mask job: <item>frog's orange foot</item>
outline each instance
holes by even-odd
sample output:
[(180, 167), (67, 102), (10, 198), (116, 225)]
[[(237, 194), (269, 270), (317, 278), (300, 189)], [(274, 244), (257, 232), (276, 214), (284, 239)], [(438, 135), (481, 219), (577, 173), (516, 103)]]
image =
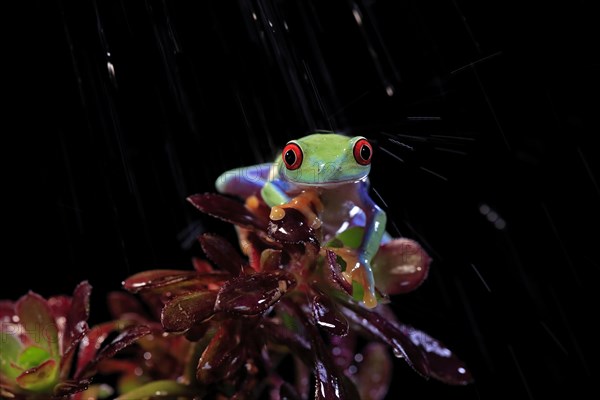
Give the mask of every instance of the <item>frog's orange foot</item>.
[(378, 303), (375, 291), (374, 279), (371, 270), (370, 265), (364, 261), (360, 261), (359, 253), (354, 249), (344, 247), (339, 248), (331, 248), (329, 249), (342, 258), (346, 264), (346, 269), (342, 273), (342, 275), (350, 285), (351, 284), (356, 281), (363, 289), (363, 294), (362, 301), (366, 307), (371, 308), (376, 307)]
[(288, 203), (278, 206), (271, 207), (270, 220), (277, 221), (283, 219), (285, 216), (285, 208), (294, 208), (303, 214), (309, 226), (313, 229), (320, 229), (322, 222), (318, 215), (318, 213), (322, 212), (324, 207), (316, 191), (311, 190), (307, 190), (293, 198)]

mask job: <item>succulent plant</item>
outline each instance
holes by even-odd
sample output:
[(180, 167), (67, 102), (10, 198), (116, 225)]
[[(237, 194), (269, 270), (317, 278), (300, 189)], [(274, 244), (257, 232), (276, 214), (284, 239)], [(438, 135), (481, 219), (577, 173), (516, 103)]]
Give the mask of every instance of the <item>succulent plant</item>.
[[(90, 285), (86, 282), (82, 282), (76, 288), (72, 297), (62, 296), (52, 297), (47, 300), (35, 293), (29, 292), (14, 303), (10, 301), (0, 301), (1, 344), (0, 361), (1, 393), (3, 397), (20, 399), (79, 398), (81, 392), (89, 388), (93, 377), (104, 361), (149, 332), (148, 328), (143, 325), (124, 327), (117, 323), (107, 323), (92, 328), (88, 328)], [(117, 336), (108, 344), (104, 346), (109, 334), (118, 332)], [(96, 386), (92, 392), (99, 393), (106, 390)]]
[(394, 239), (382, 245), (373, 261), (378, 305), (373, 308), (362, 303), (363, 289), (359, 282), (348, 280), (344, 268), (352, 263), (362, 236), (362, 228), (351, 228), (325, 243), (320, 227), (308, 222), (319, 210), (310, 194), (280, 210), (277, 220), (270, 219), (270, 210), (260, 198), (251, 196), (244, 203), (214, 193), (190, 196), (189, 201), (201, 211), (235, 225), (241, 250), (216, 234), (204, 233), (198, 239), (207, 259), (195, 259), (191, 270), (153, 270), (137, 273), (122, 282), (127, 292), (111, 292), (108, 304), (114, 320), (88, 328), (90, 286), (86, 281), (77, 286), (72, 297), (60, 296), (46, 300), (31, 291), (16, 302), (0, 301), (2, 351), (0, 355), (1, 395), (8, 398), (27, 399), (67, 398), (72, 400), (104, 398), (116, 390), (91, 382), (96, 374), (112, 376), (120, 400), (157, 399), (285, 399), (384, 399), (392, 380), (392, 354), (403, 359), (420, 375), (454, 385), (468, 384), (473, 379), (465, 365), (440, 342), (421, 331), (398, 321), (389, 307), (390, 296), (409, 292), (417, 288), (427, 276), (431, 260), (418, 243), (406, 238)]
[(380, 305), (370, 310), (360, 303), (362, 287), (355, 282), (351, 285), (342, 274), (346, 259), (351, 257), (363, 231), (353, 228), (323, 246), (320, 230), (312, 228), (305, 217), (315, 210), (305, 210), (311, 203), (285, 208), (285, 216), (274, 221), (269, 219), (269, 208), (258, 198), (249, 198), (245, 204), (214, 193), (191, 196), (188, 200), (201, 211), (235, 225), (243, 254), (223, 238), (213, 234), (202, 234), (199, 240), (208, 260), (195, 260), (195, 270), (158, 270), (142, 272), (127, 279), (124, 284), (126, 290), (141, 294), (148, 302), (162, 307), (160, 318), (165, 332), (182, 335), (194, 343), (192, 353), (197, 354), (195, 379), (184, 378), (189, 391), (199, 393), (217, 393), (226, 398), (264, 398), (279, 399), (283, 398), (306, 399), (312, 394), (318, 399), (381, 399), (386, 395), (391, 378), (391, 353), (403, 358), (419, 374), (451, 384), (467, 384), (473, 379), (464, 364), (441, 343), (423, 332), (397, 321), (387, 305), (389, 294), (405, 293), (414, 289), (426, 278), (430, 260), (425, 251), (414, 241), (403, 238), (382, 245), (374, 261)]

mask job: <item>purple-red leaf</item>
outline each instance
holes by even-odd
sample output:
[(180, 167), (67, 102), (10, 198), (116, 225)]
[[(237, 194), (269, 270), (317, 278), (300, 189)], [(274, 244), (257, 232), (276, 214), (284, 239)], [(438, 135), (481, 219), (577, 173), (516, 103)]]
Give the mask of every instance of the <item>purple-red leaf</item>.
[(425, 355), (418, 346), (414, 344), (401, 332), (385, 318), (381, 315), (373, 311), (370, 311), (351, 301), (344, 301), (344, 306), (343, 311), (348, 319), (391, 346), (396, 356), (404, 358), (409, 365), (419, 373), (425, 377), (430, 377), (431, 375), (428, 361)]
[(233, 224), (249, 229), (256, 229), (263, 232), (266, 228), (266, 222), (254, 214), (241, 203), (230, 198), (216, 194), (208, 193), (203, 194), (198, 194), (190, 196), (187, 200), (201, 211), (212, 216)]
[(60, 370), (61, 378), (65, 378), (68, 376), (72, 366), (72, 361), (75, 351), (81, 342), (86, 336), (89, 330), (87, 322), (81, 321), (80, 325), (77, 329), (77, 335), (72, 338), (71, 342), (67, 347), (63, 349), (63, 353), (62, 357), (60, 361)]
[(118, 328), (117, 322), (107, 322), (93, 327), (81, 342), (77, 360), (77, 367), (74, 375), (76, 379), (80, 379), (85, 371), (93, 360), (104, 342), (110, 333)]
[(376, 287), (380, 289), (385, 293), (392, 295), (410, 292), (418, 287), (426, 278), (428, 274), (431, 259), (418, 243), (412, 240), (404, 238), (398, 238), (380, 246), (380, 247), (372, 262), (375, 282)]
[(21, 298), (16, 302), (16, 310), (20, 323), (23, 327), (28, 338), (35, 344), (49, 352), (53, 358), (58, 359), (59, 355), (58, 330), (51, 310), (46, 301), (36, 293), (30, 292)]
[(163, 309), (161, 315), (161, 322), (166, 332), (182, 332), (188, 330), (194, 325), (208, 318), (214, 314), (215, 303), (217, 296), (216, 292), (204, 291), (201, 291), (179, 296), (167, 303)]
[(398, 328), (402, 333), (408, 337), (413, 344), (421, 349), (428, 361), (431, 376), (445, 383), (455, 385), (465, 385), (472, 382), (473, 378), (471, 374), (464, 363), (459, 359), (442, 343), (423, 332), (407, 325), (399, 324)]
[(214, 234), (203, 234), (199, 239), (201, 246), (207, 257), (224, 270), (235, 276), (239, 275), (246, 263), (231, 244), (223, 238)]
[(318, 326), (334, 335), (341, 336), (345, 336), (348, 332), (349, 327), (346, 319), (343, 314), (339, 312), (335, 304), (325, 295), (320, 294), (313, 297), (312, 306), (313, 315)]
[(354, 331), (349, 331), (349, 334), (344, 336), (330, 336), (331, 350), (334, 362), (339, 369), (343, 371), (347, 370), (353, 362), (356, 351), (357, 341), (357, 337)]
[(364, 349), (362, 353), (363, 359), (359, 366), (358, 374), (355, 376), (356, 386), (359, 390), (361, 399), (378, 400), (383, 400), (388, 391), (391, 382), (393, 365), (389, 355), (389, 351), (382, 343), (370, 343)]
[(160, 288), (165, 286), (172, 285), (195, 278), (198, 274), (194, 271), (170, 270), (151, 270), (138, 273), (126, 279), (123, 283), (123, 287), (127, 290), (133, 293), (137, 293), (146, 290)]
[(151, 333), (150, 328), (146, 326), (135, 326), (126, 328), (109, 344), (98, 351), (94, 359), (90, 362), (83, 366), (82, 370), (78, 370), (75, 377), (78, 379), (84, 378), (85, 379), (89, 378), (94, 374), (99, 363), (106, 359), (111, 358), (120, 351), (134, 343), (141, 338)]
[(314, 245), (319, 245), (316, 235), (315, 230), (307, 223), (306, 218), (301, 212), (294, 208), (285, 208), (285, 214), (283, 218), (276, 220), (270, 220), (268, 227), (268, 233), (270, 237), (279, 242), (293, 244), (299, 244), (310, 243)]
[(5, 322), (15, 322), (11, 319), (16, 315), (15, 308), (15, 304), (11, 301), (5, 300), (1, 300), (0, 303), (0, 321)]
[(332, 283), (336, 286), (340, 288), (350, 295), (352, 295), (353, 291), (352, 285), (345, 279), (341, 273), (341, 268), (337, 261), (337, 256), (334, 252), (330, 250), (326, 250), (326, 263), (329, 268), (330, 273), (326, 275)]
[(244, 346), (239, 345), (241, 341), (240, 334), (229, 324), (223, 324), (212, 339), (203, 353), (199, 360), (197, 370), (197, 377), (199, 381), (205, 384), (209, 384), (220, 380), (227, 379), (241, 367), (245, 361), (245, 355)]
[(140, 302), (131, 294), (123, 292), (109, 292), (107, 302), (110, 313), (113, 318), (117, 319), (126, 314), (135, 314), (143, 317), (147, 317), (147, 313)]
[(94, 361), (96, 364), (104, 359), (113, 357), (115, 354), (134, 343), (141, 338), (151, 333), (150, 327), (143, 326), (135, 326), (126, 328), (107, 346), (101, 349)]
[(266, 249), (261, 252), (260, 258), (260, 271), (267, 272), (279, 270), (281, 265), (281, 261), (282, 251), (273, 249)]
[(219, 292), (215, 307), (216, 310), (237, 314), (246, 315), (257, 315), (267, 310), (274, 304), (290, 289), (295, 286), (296, 282), (292, 275), (282, 272), (276, 273), (272, 272), (270, 273), (259, 273), (252, 275), (243, 275), (226, 282)]
[(70, 380), (61, 382), (54, 387), (53, 392), (55, 396), (60, 397), (71, 395), (88, 389), (89, 385), (91, 384), (91, 380), (87, 379), (85, 380), (76, 381)]
[[(432, 377), (449, 384), (462, 385), (470, 383), (473, 379), (465, 364), (440, 342), (421, 331), (398, 322), (393, 317), (387, 318), (376, 312), (367, 310), (354, 303), (345, 302), (344, 314), (351, 320), (390, 345), (397, 356), (403, 356), (408, 363), (418, 372), (426, 377)], [(382, 313), (387, 309), (382, 308)]]
[(74, 291), (73, 296), (66, 320), (66, 325), (63, 340), (63, 349), (69, 348), (73, 342), (75, 338), (81, 338), (82, 333), (87, 330), (87, 326), (86, 322), (89, 317), (89, 299), (92, 288), (90, 284), (86, 281), (79, 284)]
[(299, 305), (289, 300), (284, 303), (301, 322), (307, 333), (311, 343), (312, 353), (313, 371), (316, 380), (315, 385), (315, 399), (330, 400), (352, 398), (351, 391), (347, 391), (347, 382), (336, 366), (324, 342), (315, 325), (311, 323), (304, 312)]
[(64, 321), (61, 328), (59, 325), (59, 330), (64, 330), (66, 322), (64, 317), (68, 315), (71, 305), (72, 299), (68, 296), (59, 295), (59, 296), (50, 297), (47, 301), (49, 307), (55, 320), (60, 320)]
[(269, 319), (264, 319), (261, 323), (261, 328), (266, 338), (271, 342), (288, 347), (293, 354), (300, 359), (307, 365), (313, 365), (313, 353), (309, 339), (301, 335), (301, 333), (295, 332)]

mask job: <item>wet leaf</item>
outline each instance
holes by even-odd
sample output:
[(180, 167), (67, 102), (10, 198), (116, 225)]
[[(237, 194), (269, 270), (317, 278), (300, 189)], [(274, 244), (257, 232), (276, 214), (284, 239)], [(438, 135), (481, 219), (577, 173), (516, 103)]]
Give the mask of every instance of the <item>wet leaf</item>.
[(228, 197), (210, 193), (198, 194), (188, 197), (188, 201), (201, 211), (212, 216), (233, 224), (249, 229), (255, 229), (261, 231), (266, 231), (266, 222), (254, 214), (241, 203)]
[(240, 346), (241, 339), (238, 331), (230, 324), (223, 324), (211, 340), (198, 362), (197, 373), (197, 377), (199, 381), (205, 384), (209, 384), (220, 380), (227, 379), (241, 367), (245, 361), (244, 350), (244, 346)]
[(187, 398), (191, 398), (202, 395), (198, 390), (194, 391), (190, 387), (172, 380), (158, 380), (147, 384), (130, 391), (118, 397), (116, 400), (138, 400), (148, 398), (160, 398), (164, 397), (169, 398), (176, 398), (180, 397)]
[(20, 298), (16, 304), (16, 311), (22, 326), (27, 336), (32, 342), (48, 351), (53, 358), (58, 359), (59, 355), (58, 332), (57, 327), (50, 308), (47, 303), (42, 297), (35, 293), (31, 292)]
[(388, 294), (392, 295), (410, 292), (418, 287), (426, 278), (428, 274), (431, 259), (418, 243), (412, 240), (404, 238), (400, 238), (381, 245), (372, 262), (375, 284), (379, 289)]
[(331, 351), (334, 362), (339, 369), (345, 372), (354, 361), (354, 356), (356, 352), (357, 339), (356, 335), (353, 331), (349, 331), (349, 334), (344, 336), (331, 336), (330, 340), (331, 342)]
[(11, 301), (4, 300), (0, 300), (0, 321), (5, 322), (11, 322), (14, 315), (15, 316), (16, 315), (15, 306), (15, 304)]
[(151, 270), (138, 273), (126, 279), (123, 283), (123, 287), (127, 290), (133, 293), (136, 293), (150, 289), (153, 289), (175, 284), (181, 282), (195, 278), (198, 274), (194, 271), (170, 270)]
[(93, 329), (89, 333), (85, 341), (82, 341), (77, 368), (75, 375), (75, 379), (86, 379), (92, 376), (95, 372), (97, 366), (102, 360), (113, 357), (117, 353), (151, 332), (147, 326), (137, 326), (126, 328), (108, 345), (100, 349), (100, 347), (106, 339), (109, 333), (118, 328), (117, 324), (111, 323), (107, 323)]
[(95, 365), (104, 359), (113, 357), (115, 354), (134, 343), (142, 337), (151, 333), (150, 327), (145, 326), (136, 326), (132, 327), (129, 327), (123, 330), (110, 344), (99, 351), (94, 361)]
[(63, 349), (63, 355), (60, 361), (60, 374), (63, 379), (69, 376), (70, 371), (72, 367), (72, 360), (76, 350), (83, 339), (88, 335), (89, 329), (87, 323), (82, 321), (81, 324), (82, 325), (81, 329), (78, 329), (78, 336), (74, 337), (70, 345), (65, 349)]
[(397, 327), (403, 334), (407, 336), (414, 345), (419, 347), (424, 353), (428, 361), (431, 376), (445, 383), (455, 385), (464, 385), (473, 382), (473, 378), (471, 374), (464, 363), (453, 354), (444, 344), (421, 331), (407, 325), (401, 324)]
[(56, 382), (58, 375), (58, 366), (55, 360), (50, 359), (39, 365), (25, 371), (16, 378), (18, 385), (22, 388), (33, 391), (45, 391), (52, 387)]
[(313, 352), (311, 346), (310, 340), (302, 335), (300, 332), (294, 332), (284, 326), (274, 322), (268, 319), (264, 319), (261, 323), (261, 330), (269, 342), (288, 347), (293, 354), (298, 357), (307, 365), (313, 366)]
[(296, 282), (293, 276), (283, 272), (275, 273), (259, 273), (252, 275), (243, 275), (226, 282), (219, 292), (215, 307), (216, 310), (243, 315), (256, 315), (266, 311), (274, 304), (289, 290), (295, 286)]
[(364, 400), (383, 400), (387, 393), (391, 383), (393, 367), (392, 361), (389, 354), (389, 350), (383, 344), (377, 343), (371, 343), (366, 346), (362, 352), (363, 359), (359, 366), (358, 374), (355, 376), (356, 386), (360, 393), (360, 398)]
[(432, 377), (449, 384), (460, 385), (471, 383), (473, 379), (465, 364), (440, 342), (421, 331), (407, 325), (399, 323), (392, 315), (386, 317), (385, 314), (391, 312), (380, 306), (379, 312), (369, 311), (354, 303), (344, 302), (348, 308), (344, 309), (344, 313), (348, 318), (390, 345), (397, 356), (403, 356), (408, 363), (418, 372), (426, 377)]
[(104, 342), (110, 333), (118, 328), (117, 322), (109, 322), (107, 323), (97, 325), (92, 328), (81, 342), (77, 362), (77, 366), (74, 378), (79, 379), (82, 375), (87, 367), (93, 360)]
[[(48, 299), (47, 302), (50, 309), (55, 320), (60, 319), (60, 317), (66, 317), (70, 310), (72, 301), (71, 297), (65, 296), (53, 296)], [(64, 323), (62, 328), (66, 328), (65, 327)]]
[(329, 270), (329, 274), (326, 275), (333, 284), (343, 290), (350, 295), (354, 294), (353, 293), (353, 288), (351, 284), (345, 279), (341, 273), (341, 268), (337, 261), (337, 256), (334, 252), (330, 250), (326, 250), (326, 257), (325, 261), (327, 266)]
[(275, 240), (283, 243), (298, 244), (311, 243), (318, 246), (318, 242), (315, 231), (307, 222), (305, 217), (301, 212), (294, 208), (285, 208), (285, 216), (278, 220), (270, 220), (267, 231), (270, 237)]
[(208, 318), (214, 314), (215, 303), (217, 296), (217, 292), (201, 291), (179, 296), (167, 303), (163, 309), (161, 315), (161, 322), (166, 332), (182, 332), (188, 330), (194, 325)]
[(296, 316), (302, 323), (308, 335), (313, 353), (312, 357), (313, 365), (313, 373), (315, 377), (315, 399), (331, 400), (347, 398), (346, 382), (334, 362), (324, 342), (316, 328), (308, 319), (300, 307), (296, 304), (289, 301), (285, 304), (291, 308)]
[(143, 317), (147, 317), (147, 312), (139, 301), (131, 294), (123, 292), (110, 292), (107, 297), (108, 297), (107, 302), (110, 313), (113, 318), (117, 319), (126, 314), (135, 314)]
[(88, 389), (91, 382), (91, 380), (86, 380), (76, 381), (71, 380), (67, 381), (64, 381), (56, 385), (53, 390), (55, 396), (65, 396), (84, 391)]
[(86, 322), (89, 317), (89, 299), (92, 288), (90, 284), (86, 281), (79, 284), (74, 291), (73, 296), (66, 320), (66, 324), (63, 342), (63, 349), (70, 347), (76, 338), (81, 338), (81, 334), (87, 330), (87, 326)]
[(318, 326), (323, 329), (334, 335), (341, 336), (345, 336), (348, 332), (349, 327), (346, 319), (343, 314), (338, 311), (336, 305), (325, 295), (320, 294), (315, 296), (312, 301), (312, 309), (313, 315)]
[(409, 365), (419, 373), (425, 377), (431, 377), (428, 360), (425, 355), (417, 345), (410, 341), (408, 337), (401, 332), (385, 318), (376, 312), (367, 310), (355, 302), (344, 300), (343, 312), (349, 320), (353, 322), (386, 343), (391, 346), (395, 354), (404, 358)]
[(267, 249), (262, 251), (260, 258), (260, 270), (266, 272), (275, 271), (280, 269), (282, 252), (281, 250)]
[(217, 266), (235, 276), (239, 275), (246, 264), (247, 264), (238, 253), (236, 249), (227, 241), (223, 238), (217, 235), (211, 234), (203, 234), (199, 239), (203, 250), (209, 259), (213, 261)]

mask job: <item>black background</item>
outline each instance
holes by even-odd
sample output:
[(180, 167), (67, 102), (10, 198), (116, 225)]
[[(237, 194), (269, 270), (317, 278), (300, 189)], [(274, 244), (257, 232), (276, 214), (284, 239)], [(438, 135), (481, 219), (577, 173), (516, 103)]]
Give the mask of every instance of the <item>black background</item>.
[[(30, 3), (17, 29), (4, 39), (15, 47), (4, 62), (16, 69), (4, 77), (16, 90), (9, 100), (18, 110), (18, 125), (5, 124), (5, 176), (6, 219), (2, 298), (15, 299), (30, 289), (45, 296), (69, 292), (84, 278), (94, 286), (92, 320), (107, 319), (104, 296), (132, 273), (151, 268), (190, 268), (190, 257), (200, 253), (192, 238), (201, 231), (216, 231), (233, 239), (233, 229), (196, 212), (184, 199), (190, 194), (212, 191), (214, 179), (225, 169), (270, 160), (286, 141), (320, 128), (367, 136), (377, 145), (371, 180), (391, 221), (389, 231), (419, 240), (434, 258), (429, 279), (416, 293), (393, 298), (399, 318), (444, 341), (470, 364), (477, 384), (460, 389), (421, 379), (398, 360), (389, 398), (546, 398), (550, 395), (582, 393), (594, 374), (589, 321), (598, 315), (592, 277), (599, 271), (597, 226), (600, 221), (597, 150), (591, 143), (597, 134), (598, 50), (590, 1), (551, 5), (546, 2), (382, 1), (207, 1), (197, 2), (53, 0)], [(486, 204), (507, 224), (499, 230), (479, 210)]]

